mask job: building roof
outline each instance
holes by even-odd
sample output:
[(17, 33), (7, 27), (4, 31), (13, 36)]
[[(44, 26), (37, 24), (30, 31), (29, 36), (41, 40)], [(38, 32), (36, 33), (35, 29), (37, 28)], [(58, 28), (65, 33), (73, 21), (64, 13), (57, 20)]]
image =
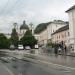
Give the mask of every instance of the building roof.
[(24, 20), (23, 23), (20, 27), (20, 30), (24, 29), (28, 29), (28, 24), (27, 26)]
[(67, 26), (62, 27), (55, 31), (52, 35), (56, 34), (57, 33), (64, 31), (69, 29), (69, 25), (65, 25)]
[(73, 9), (75, 9), (75, 5), (74, 5), (65, 12), (67, 12)]
[(66, 25), (67, 22), (60, 20), (55, 20), (50, 23), (60, 24), (64, 24), (65, 23)]

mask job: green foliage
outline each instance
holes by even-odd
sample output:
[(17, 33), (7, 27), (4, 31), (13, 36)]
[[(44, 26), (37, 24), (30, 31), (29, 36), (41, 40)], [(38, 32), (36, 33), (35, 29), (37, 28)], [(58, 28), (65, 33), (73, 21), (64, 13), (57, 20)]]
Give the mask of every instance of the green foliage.
[(48, 47), (52, 47), (53, 43), (52, 45), (52, 42), (49, 42), (45, 45)]
[(24, 36), (32, 36), (32, 34), (31, 30), (27, 30)]
[(11, 38), (8, 40), (10, 40), (10, 44), (13, 44), (16, 48), (18, 45), (19, 38), (15, 28), (13, 30), (12, 28)]
[(1, 33), (0, 36), (0, 49), (4, 49), (9, 48), (9, 42), (5, 35)]
[(46, 47), (55, 47), (55, 44), (51, 42), (48, 42), (46, 45)]
[(37, 42), (37, 41), (33, 35), (32, 34), (30, 30), (27, 30), (24, 36), (20, 39), (20, 43), (24, 45), (24, 46), (28, 46), (33, 47)]
[(46, 29), (50, 22), (46, 23), (42, 23), (37, 26), (35, 30), (35, 33), (39, 33)]

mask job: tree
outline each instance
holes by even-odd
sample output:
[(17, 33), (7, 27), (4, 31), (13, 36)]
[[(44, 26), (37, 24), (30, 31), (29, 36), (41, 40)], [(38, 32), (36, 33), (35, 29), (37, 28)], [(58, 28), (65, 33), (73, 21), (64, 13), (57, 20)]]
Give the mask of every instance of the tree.
[(24, 45), (25, 46), (30, 46), (32, 49), (36, 43), (37, 45), (37, 40), (35, 38), (32, 34), (30, 30), (27, 30), (24, 36), (20, 39), (20, 43)]
[(48, 47), (52, 47), (53, 43), (51, 42), (49, 42), (45, 45)]
[(15, 28), (13, 28), (12, 31), (10, 40), (10, 44), (13, 44), (16, 48), (18, 45), (19, 38)]
[(4, 49), (9, 48), (9, 42), (5, 35), (1, 33), (0, 34), (0, 49)]

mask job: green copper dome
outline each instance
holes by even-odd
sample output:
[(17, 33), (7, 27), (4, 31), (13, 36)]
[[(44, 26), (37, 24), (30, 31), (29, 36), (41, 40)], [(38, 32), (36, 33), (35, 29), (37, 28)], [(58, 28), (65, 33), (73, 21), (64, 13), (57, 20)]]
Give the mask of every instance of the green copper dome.
[(29, 29), (28, 26), (28, 24), (27, 26), (24, 20), (23, 23), (20, 27), (20, 30), (25, 29)]

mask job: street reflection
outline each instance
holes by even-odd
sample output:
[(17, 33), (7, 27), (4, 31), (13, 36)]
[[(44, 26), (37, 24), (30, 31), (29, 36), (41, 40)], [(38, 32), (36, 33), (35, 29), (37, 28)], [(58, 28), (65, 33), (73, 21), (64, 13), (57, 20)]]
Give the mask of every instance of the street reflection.
[[(41, 69), (39, 68), (41, 67), (37, 67), (40, 65), (36, 64), (36, 65), (30, 61), (28, 60), (22, 59), (18, 59), (14, 57), (9, 56), (6, 52), (0, 52), (0, 58), (2, 63), (3, 61), (5, 65), (16, 75), (51, 75), (49, 73), (44, 71)], [(58, 55), (51, 55), (47, 56), (50, 57), (45, 59), (46, 60), (56, 64), (67, 65), (65, 66), (75, 67), (75, 58), (70, 56)], [(71, 71), (60, 67), (56, 70), (65, 72), (69, 72)], [(35, 58), (34, 57), (34, 59), (35, 59)], [(36, 57), (36, 59), (37, 59), (37, 58)], [(40, 59), (40, 58), (39, 57), (39, 59)], [(7, 64), (7, 62), (8, 62), (8, 63)], [(45, 70), (45, 67), (44, 68)]]

